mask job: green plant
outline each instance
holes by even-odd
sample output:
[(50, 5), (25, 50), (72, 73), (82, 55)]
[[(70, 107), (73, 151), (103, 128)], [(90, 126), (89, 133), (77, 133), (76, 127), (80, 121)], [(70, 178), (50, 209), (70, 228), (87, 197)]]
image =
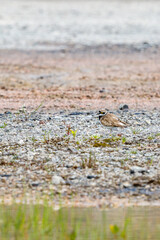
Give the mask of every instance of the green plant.
[(29, 119), (31, 116), (32, 115), (34, 114), (43, 106), (44, 100), (31, 112), (30, 113), (27, 118)]
[(133, 134), (136, 134), (137, 132), (134, 128), (132, 131)]
[(124, 144), (126, 142), (126, 138), (124, 137), (122, 137), (122, 143)]
[(73, 131), (75, 130), (70, 129), (70, 131), (73, 137), (75, 138), (76, 136), (77, 130)]
[(124, 160), (121, 160), (120, 162), (122, 167), (123, 165), (124, 167), (124, 162), (125, 164)]
[(109, 138), (105, 138), (103, 139), (99, 138), (93, 139), (95, 138), (91, 138), (88, 140), (86, 140), (86, 143), (89, 143), (91, 146), (96, 147), (106, 147), (115, 146), (119, 144), (119, 140), (122, 138), (118, 137), (111, 137)]
[(110, 230), (113, 235), (117, 237), (116, 235), (118, 234), (120, 230), (118, 226), (116, 225), (110, 225)]
[(77, 143), (75, 144), (80, 145), (80, 142), (78, 141), (75, 142)]
[(94, 139), (99, 139), (101, 137), (97, 135), (93, 135), (89, 138)]
[(153, 164), (153, 158), (152, 158), (148, 160), (148, 164), (149, 166)]
[(153, 140), (154, 138), (154, 136), (150, 136), (152, 135), (148, 136), (148, 140)]
[[(151, 234), (152, 232), (152, 239), (160, 239), (159, 221), (156, 221), (159, 213), (159, 209), (154, 207), (150, 208), (137, 207), (129, 208), (121, 208), (106, 210), (100, 210), (96, 208), (64, 208), (59, 204), (60, 209), (55, 211), (52, 204), (50, 205), (55, 196), (53, 191), (51, 190), (49, 194), (52, 201), (50, 201), (46, 196), (40, 205), (39, 200), (28, 203), (18, 204), (13, 203), (12, 205), (5, 204), (4, 200), (0, 205), (0, 239), (3, 240), (11, 239), (22, 240), (27, 240), (31, 239), (38, 240), (43, 239), (48, 240), (52, 239), (53, 240), (61, 239), (68, 240), (76, 240), (81, 239), (90, 240), (88, 239), (97, 240), (125, 240), (129, 239), (150, 240)], [(24, 200), (23, 200), (23, 202), (29, 202)], [(153, 212), (150, 212), (152, 208)]]
[(13, 155), (13, 160), (17, 160), (18, 159), (18, 155), (14, 154), (16, 155)]
[(131, 150), (131, 154), (137, 154), (137, 151), (133, 150), (132, 152)]
[(141, 132), (141, 131), (136, 129), (132, 129), (132, 133), (135, 134), (137, 134)]
[(155, 137), (156, 135), (156, 137), (160, 136), (160, 133), (156, 133)]
[(130, 222), (130, 219), (126, 219), (124, 223), (124, 226), (122, 230), (119, 228), (121, 227), (119, 227), (115, 224), (116, 225), (111, 225), (109, 226), (110, 228), (111, 233), (114, 235), (115, 239), (117, 239), (121, 238), (122, 239), (126, 239), (127, 237), (127, 228)]
[(0, 126), (0, 128), (4, 128), (8, 125), (4, 122), (4, 124)]
[(89, 154), (89, 158), (82, 159), (81, 166), (81, 168), (87, 168), (85, 167), (92, 168), (96, 168), (96, 161), (97, 161), (95, 156), (96, 155), (90, 152)]
[(49, 132), (45, 131), (45, 134), (43, 136), (43, 141), (41, 142), (45, 143), (49, 143), (50, 139), (50, 132), (52, 131), (47, 131)]
[(34, 142), (32, 143), (34, 143), (38, 141), (34, 136), (30, 139)]

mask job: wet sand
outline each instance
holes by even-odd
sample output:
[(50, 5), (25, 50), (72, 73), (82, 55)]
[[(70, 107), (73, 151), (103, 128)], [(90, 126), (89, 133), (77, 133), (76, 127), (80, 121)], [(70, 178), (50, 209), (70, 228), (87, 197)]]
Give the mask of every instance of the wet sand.
[(122, 103), (127, 103), (131, 109), (152, 109), (160, 107), (160, 48), (157, 46), (147, 46), (145, 44), (139, 48), (137, 46), (117, 45), (112, 46), (104, 45), (97, 47), (81, 47), (77, 48), (70, 46), (68, 50), (54, 51), (29, 51), (7, 50), (0, 50), (0, 99), (1, 103), (0, 108), (1, 112), (9, 110), (15, 110), (25, 106), (30, 109), (33, 109), (43, 102), (43, 109), (47, 110), (68, 109), (96, 109), (103, 108), (116, 109)]

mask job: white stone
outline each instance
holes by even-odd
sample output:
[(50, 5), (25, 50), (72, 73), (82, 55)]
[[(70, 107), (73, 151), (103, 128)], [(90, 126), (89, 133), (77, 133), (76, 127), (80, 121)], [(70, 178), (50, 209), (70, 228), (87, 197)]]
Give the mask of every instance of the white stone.
[(23, 145), (24, 143), (25, 142), (21, 139), (18, 143), (18, 144)]
[(65, 182), (63, 178), (59, 176), (55, 175), (52, 177), (52, 183), (56, 185), (66, 184), (65, 183)]

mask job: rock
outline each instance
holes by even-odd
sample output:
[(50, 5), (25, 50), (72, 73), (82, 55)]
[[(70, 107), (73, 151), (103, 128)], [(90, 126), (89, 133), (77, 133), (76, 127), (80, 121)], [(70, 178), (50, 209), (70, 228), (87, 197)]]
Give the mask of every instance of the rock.
[(105, 88), (103, 88), (99, 90), (100, 93), (104, 93), (105, 92)]
[(97, 179), (99, 177), (95, 175), (89, 175), (88, 174), (87, 179)]
[(24, 170), (24, 168), (23, 167), (19, 167), (17, 171), (16, 170), (16, 174), (21, 174)]
[(6, 115), (8, 115), (13, 114), (9, 111), (4, 112)]
[(0, 177), (6, 177), (7, 178), (13, 176), (10, 174), (0, 174)]
[(39, 183), (37, 182), (32, 182), (31, 185), (33, 187), (38, 187), (39, 185)]
[[(137, 195), (139, 196), (144, 195), (140, 190), (147, 186), (147, 191), (152, 187), (154, 192), (160, 187), (159, 156), (160, 138), (159, 134), (160, 116), (158, 111), (147, 111), (143, 115), (141, 110), (113, 110), (113, 113), (132, 125), (128, 128), (122, 129), (112, 129), (111, 131), (107, 128), (103, 128), (98, 122), (98, 115), (96, 110), (82, 110), (79, 106), (79, 110), (63, 111), (62, 114), (57, 113), (38, 112), (31, 115), (23, 114), (0, 115), (0, 144), (1, 151), (0, 162), (1, 166), (0, 179), (1, 195), (9, 194), (18, 195), (22, 190), (25, 181), (35, 193), (43, 190), (52, 194), (51, 188), (55, 194), (70, 198), (74, 194), (79, 194), (79, 196), (89, 196), (92, 200), (95, 196), (100, 198), (106, 195), (115, 194), (126, 197)], [(107, 139), (111, 140), (106, 147), (94, 147), (94, 143), (105, 142), (109, 141)], [(68, 126), (78, 131), (75, 138), (67, 132)], [(37, 124), (41, 121), (47, 124)], [(127, 140), (123, 143), (122, 139), (123, 137)], [(140, 123), (140, 128), (135, 125)], [(7, 127), (3, 128), (5, 122)], [(150, 125), (145, 122), (149, 121)], [(121, 191), (117, 192), (118, 188)], [(8, 131), (6, 135), (6, 128)], [(47, 121), (51, 118), (51, 121)]]
[(119, 110), (128, 110), (129, 108), (130, 107), (126, 104), (122, 104), (119, 106)]
[(142, 43), (142, 49), (145, 49), (151, 47), (152, 45), (145, 41), (145, 42)]
[(76, 174), (75, 176), (74, 173), (70, 178), (69, 176), (69, 180), (74, 180), (78, 178)]
[(66, 184), (65, 183), (64, 179), (60, 176), (56, 175), (55, 175), (52, 177), (52, 183), (56, 185)]
[(137, 112), (135, 113), (133, 114), (135, 115), (141, 115), (143, 113)]
[(132, 186), (129, 182), (124, 182), (123, 185), (124, 188), (128, 188)]
[(134, 167), (131, 167), (130, 172), (130, 174), (134, 174), (139, 173), (143, 174), (148, 173), (148, 172), (149, 171), (144, 168), (136, 166), (132, 166)]
[(23, 145), (24, 143), (25, 142), (21, 139), (18, 143), (18, 144)]
[(72, 112), (68, 115), (70, 116), (73, 115), (74, 116), (83, 115), (85, 113), (81, 112)]
[(144, 121), (148, 124), (146, 125), (151, 125), (151, 121), (149, 120)]
[(77, 149), (72, 147), (68, 147), (68, 149), (67, 149), (70, 153), (75, 154), (79, 153), (78, 152)]

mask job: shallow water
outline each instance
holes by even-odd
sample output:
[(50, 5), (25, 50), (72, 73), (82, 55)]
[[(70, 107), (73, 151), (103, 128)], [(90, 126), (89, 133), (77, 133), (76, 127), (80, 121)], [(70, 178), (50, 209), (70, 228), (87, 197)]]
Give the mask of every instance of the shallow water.
[(160, 240), (160, 208), (156, 207), (140, 207), (118, 208), (106, 210), (102, 210), (94, 208), (62, 208), (58, 211), (54, 211), (51, 207), (38, 205), (22, 205), (18, 205), (4, 206), (0, 206), (0, 240), (15, 239), (33, 239), (37, 240), (42, 239), (55, 240), (59, 239), (78, 240), (123, 240), (121, 239), (130, 240)]
[[(138, 240), (136, 239), (143, 240), (156, 240), (160, 239), (160, 208), (156, 207), (133, 207), (125, 208), (121, 208), (117, 208), (108, 210), (100, 210), (93, 208), (87, 208), (85, 209), (77, 208), (69, 210), (64, 208), (63, 210), (66, 215), (66, 211), (72, 220), (72, 217), (81, 224), (81, 233), (85, 232), (87, 226), (92, 234), (85, 238), (81, 236), (77, 239), (86, 240), (93, 239), (97, 235), (100, 237), (94, 239), (117, 239)], [(117, 234), (113, 234), (110, 229), (111, 225), (119, 227)], [(124, 229), (125, 227), (125, 237), (120, 237)]]
[(88, 45), (94, 45), (110, 43), (116, 43), (138, 44), (143, 42), (147, 42), (151, 44), (160, 44), (160, 29), (159, 25), (160, 19), (160, 1), (132, 1), (128, 0), (124, 1), (117, 0), (113, 1), (83, 1), (67, 1), (37, 0), (33, 1), (17, 0), (0, 0), (1, 7), (0, 14), (0, 48), (42, 49), (60, 49), (72, 44), (77, 45), (81, 44)]

